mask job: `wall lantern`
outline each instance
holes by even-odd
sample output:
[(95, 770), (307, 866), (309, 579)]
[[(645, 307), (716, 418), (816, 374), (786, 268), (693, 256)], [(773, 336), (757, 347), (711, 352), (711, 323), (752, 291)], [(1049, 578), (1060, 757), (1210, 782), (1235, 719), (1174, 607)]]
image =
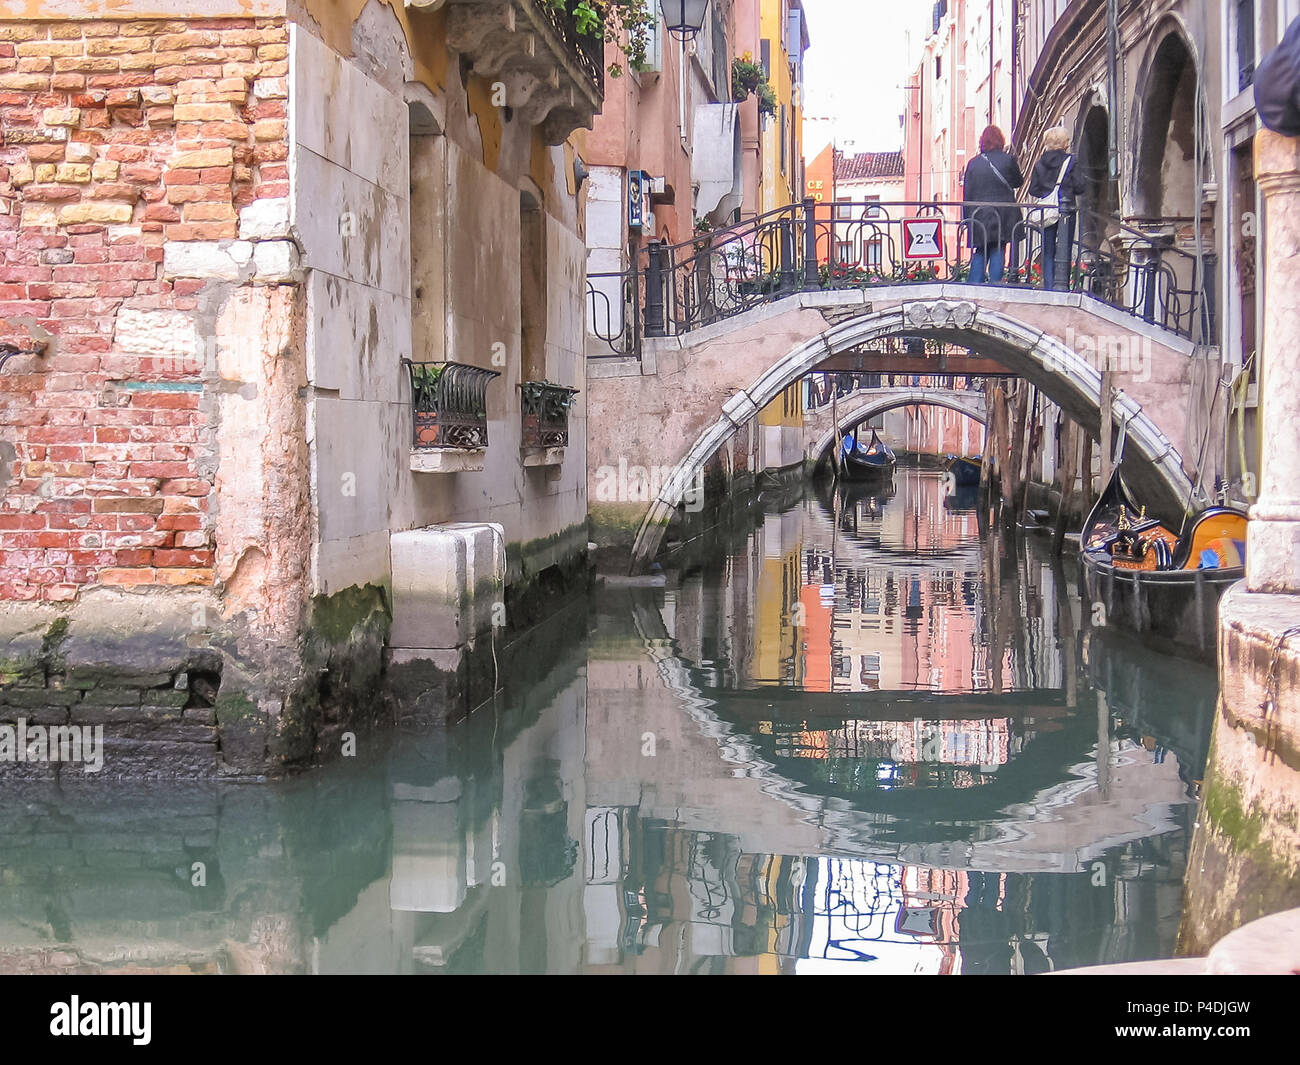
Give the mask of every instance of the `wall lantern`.
[(660, 0), (660, 5), (669, 33), (679, 40), (686, 41), (694, 39), (700, 32), (704, 25), (708, 0)]

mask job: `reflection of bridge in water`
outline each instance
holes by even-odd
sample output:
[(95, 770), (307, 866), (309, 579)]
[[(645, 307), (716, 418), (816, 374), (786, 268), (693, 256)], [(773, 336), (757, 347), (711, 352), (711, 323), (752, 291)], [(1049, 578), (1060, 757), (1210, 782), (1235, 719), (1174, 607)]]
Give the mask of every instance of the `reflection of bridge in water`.
[[(1155, 953), (1164, 941), (1160, 916), (1176, 912), (1177, 877), (1151, 874), (1178, 867), (1186, 805), (1159, 817), (1162, 780), (1142, 746), (1113, 743), (1104, 791), (1083, 731), (1058, 730), (1064, 771), (1056, 781), (1019, 788), (1024, 799), (987, 839), (890, 839), (898, 811), (865, 809), (849, 797), (815, 793), (794, 774), (756, 722), (727, 720), (732, 692), (705, 685), (679, 588), (668, 599), (643, 589), (609, 593), (601, 603), (597, 638), (587, 654), (543, 649), (544, 667), (512, 674), (514, 691), (503, 708), (487, 709), (447, 736), (399, 736), (390, 757), (266, 789), (202, 787), (163, 797), (143, 791), (80, 804), (74, 794), (35, 797), (0, 828), (12, 884), (0, 907), (0, 969), (7, 971), (157, 970), (275, 972), (550, 971), (792, 971), (844, 964), (885, 966), (891, 971), (1021, 971)], [(1015, 699), (1090, 718), (1092, 706), (1062, 707), (1059, 691), (1030, 690)], [(1148, 816), (1145, 835), (1169, 826), (1180, 830), (1141, 840), (1120, 815)], [(875, 693), (863, 693), (862, 714), (879, 717)], [(201, 888), (190, 882), (195, 861), (206, 871)], [(652, 756), (644, 754), (646, 732), (658, 741)]]

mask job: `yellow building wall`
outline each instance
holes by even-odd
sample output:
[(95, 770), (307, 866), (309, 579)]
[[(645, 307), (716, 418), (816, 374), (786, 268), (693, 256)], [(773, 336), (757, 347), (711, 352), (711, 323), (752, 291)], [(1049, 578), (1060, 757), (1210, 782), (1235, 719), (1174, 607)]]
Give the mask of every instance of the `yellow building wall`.
[[(759, 214), (803, 201), (803, 186), (802, 100), (797, 100), (790, 65), (790, 49), (794, 48), (797, 56), (802, 40), (790, 40), (787, 47), (783, 47), (791, 0), (761, 0), (760, 17), (760, 38), (769, 42), (769, 82), (777, 99), (777, 115), (766, 119), (762, 135), (762, 174)], [(803, 392), (801, 382), (796, 382), (759, 412), (759, 425), (803, 428)], [(782, 138), (787, 139), (784, 168), (782, 164)], [(784, 127), (782, 121), (783, 108), (785, 117)]]
[(801, 381), (796, 381), (788, 387), (759, 412), (758, 419), (760, 426), (785, 426), (803, 428), (803, 387)]
[[(762, 137), (763, 166), (759, 209), (761, 214), (802, 200), (802, 154), (802, 100), (796, 101), (790, 66), (790, 49), (794, 49), (797, 57), (802, 42), (794, 40), (788, 42), (788, 48), (783, 46), (791, 0), (761, 0), (760, 33), (762, 39), (770, 42), (769, 82), (777, 99), (777, 115), (766, 119)], [(782, 164), (782, 140), (786, 141), (784, 168)], [(783, 107), (785, 119), (782, 123)]]

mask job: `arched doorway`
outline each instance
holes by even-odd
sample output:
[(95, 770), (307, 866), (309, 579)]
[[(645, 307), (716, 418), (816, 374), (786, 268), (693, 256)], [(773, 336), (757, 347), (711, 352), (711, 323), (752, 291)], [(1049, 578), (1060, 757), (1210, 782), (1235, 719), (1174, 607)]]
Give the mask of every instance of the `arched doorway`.
[(1196, 158), (1196, 114), (1199, 103), (1198, 75), (1194, 58), (1181, 33), (1171, 30), (1161, 41), (1150, 61), (1136, 124), (1140, 136), (1135, 169), (1134, 212), (1138, 220), (1174, 219), (1191, 220), (1196, 214), (1199, 164)]
[(1080, 231), (1080, 241), (1085, 248), (1098, 249), (1106, 236), (1105, 221), (1116, 214), (1116, 200), (1109, 170), (1109, 115), (1105, 106), (1095, 103), (1088, 108), (1076, 135), (1077, 167), (1086, 184), (1083, 206), (1085, 210)]

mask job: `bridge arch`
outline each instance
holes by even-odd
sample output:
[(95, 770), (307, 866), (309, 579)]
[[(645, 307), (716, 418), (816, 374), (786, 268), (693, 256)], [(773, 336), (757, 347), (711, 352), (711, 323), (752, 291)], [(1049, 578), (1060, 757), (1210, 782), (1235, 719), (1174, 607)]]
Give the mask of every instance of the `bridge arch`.
[[(705, 427), (679, 456), (672, 474), (640, 523), (632, 548), (632, 567), (642, 566), (654, 557), (672, 517), (710, 458), (784, 389), (832, 356), (894, 337), (923, 337), (976, 350), (1037, 386), (1041, 393), (1082, 424), (1095, 424), (1101, 407), (1101, 371), (1066, 342), (992, 305), (940, 298), (907, 300), (874, 310), (866, 303), (860, 313), (843, 306), (837, 308), (841, 320), (787, 352), (724, 403), (718, 420)], [(1156, 510), (1181, 511), (1194, 491), (1173, 442), (1131, 396), (1120, 390), (1112, 406), (1116, 420), (1127, 426), (1126, 476)]]
[(838, 424), (820, 433), (810, 454), (819, 458), (831, 448), (844, 430), (867, 419), (894, 409), (916, 405), (939, 407), (962, 414), (982, 424), (988, 425), (982, 393), (971, 390), (965, 393), (955, 390), (929, 390), (921, 388), (864, 390), (839, 411)]

